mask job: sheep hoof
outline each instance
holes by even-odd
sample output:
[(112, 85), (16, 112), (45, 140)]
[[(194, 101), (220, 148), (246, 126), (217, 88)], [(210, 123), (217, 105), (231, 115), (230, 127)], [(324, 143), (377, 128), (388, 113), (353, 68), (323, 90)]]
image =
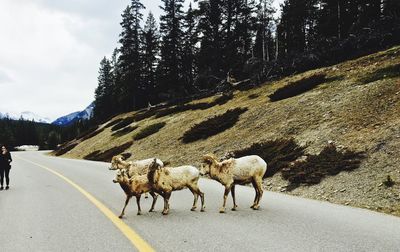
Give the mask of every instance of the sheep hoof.
[(255, 210), (259, 210), (259, 206), (253, 206), (252, 209)]
[(201, 212), (205, 212), (205, 209), (203, 208), (202, 207)]
[(150, 198), (147, 196), (145, 196), (145, 199)]
[(233, 208), (230, 210), (235, 211), (236, 211), (236, 208)]
[(121, 219), (124, 217), (121, 215), (118, 217)]
[(153, 212), (155, 210), (151, 209), (150, 208), (149, 212)]
[(167, 215), (169, 213), (165, 211), (162, 212), (163, 215)]
[(196, 209), (196, 207), (192, 207), (191, 210), (191, 211), (195, 211)]
[(141, 212), (138, 212), (137, 215), (141, 215)]
[(219, 213), (225, 213), (225, 209), (220, 209)]

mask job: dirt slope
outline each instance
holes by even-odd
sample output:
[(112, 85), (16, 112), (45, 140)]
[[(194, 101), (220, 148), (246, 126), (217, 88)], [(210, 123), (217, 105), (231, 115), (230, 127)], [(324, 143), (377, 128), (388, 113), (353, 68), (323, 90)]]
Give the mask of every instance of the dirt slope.
[[(213, 152), (220, 157), (229, 151), (241, 149), (254, 143), (270, 140), (294, 138), (299, 145), (304, 146), (309, 154), (318, 154), (328, 141), (332, 141), (338, 146), (366, 153), (366, 158), (358, 169), (325, 178), (320, 184), (309, 186), (301, 186), (290, 192), (286, 190), (287, 181), (282, 179), (280, 172), (265, 180), (266, 190), (280, 191), (296, 195), (375, 210), (400, 216), (400, 46), (388, 50), (334, 66), (311, 71), (290, 77), (246, 91), (235, 91), (233, 98), (224, 104), (204, 109), (187, 110), (158, 118), (154, 116), (140, 120), (136, 119), (125, 131), (117, 134), (104, 124), (99, 129), (105, 128), (100, 133), (83, 141), (76, 141), (77, 145), (63, 156), (73, 158), (82, 158), (97, 154), (128, 142), (133, 141), (125, 151), (135, 154), (129, 159), (138, 159), (156, 156), (174, 165), (183, 164), (199, 165), (203, 154)], [(181, 139), (184, 133), (194, 125), (210, 117), (222, 114), (232, 108), (249, 108), (246, 112), (242, 113), (234, 126), (220, 133), (206, 139), (184, 144)], [(313, 89), (293, 97), (273, 102), (268, 97), (278, 89), (294, 82), (306, 79), (317, 74), (325, 74), (325, 81)], [(157, 132), (139, 140), (132, 140), (135, 135), (147, 126), (161, 122), (166, 124)], [(214, 101), (216, 97), (211, 97), (195, 101), (190, 104), (207, 103)], [(137, 115), (138, 111), (117, 116), (110, 121)], [(389, 175), (396, 183), (389, 188), (383, 183)]]

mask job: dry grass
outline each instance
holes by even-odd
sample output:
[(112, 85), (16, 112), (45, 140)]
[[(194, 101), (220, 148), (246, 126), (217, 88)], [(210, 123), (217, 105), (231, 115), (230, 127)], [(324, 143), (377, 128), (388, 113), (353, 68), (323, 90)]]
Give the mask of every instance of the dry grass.
[(148, 126), (139, 131), (136, 135), (134, 135), (133, 139), (135, 140), (139, 140), (147, 137), (156, 133), (163, 128), (166, 124), (165, 122), (160, 122)]
[[(318, 184), (310, 186), (302, 185), (287, 193), (295, 195), (371, 209), (400, 216), (400, 171), (399, 167), (400, 159), (400, 77), (385, 78), (367, 85), (361, 85), (359, 80), (382, 69), (389, 69), (400, 64), (400, 46), (389, 50), (334, 66), (310, 71), (266, 84), (248, 91), (235, 91), (233, 98), (224, 104), (203, 109), (189, 110), (170, 114), (162, 118), (155, 118), (154, 114), (162, 109), (127, 113), (113, 118), (114, 122), (120, 118), (135, 117), (135, 122), (140, 119), (140, 128), (162, 122), (166, 123), (161, 132), (147, 136), (143, 141), (134, 142), (125, 152), (134, 153), (135, 160), (156, 156), (163, 160), (171, 160), (171, 165), (193, 164), (199, 166), (202, 155), (211, 152), (221, 156), (230, 150), (242, 150), (254, 144), (293, 138), (296, 144), (305, 147), (304, 152), (308, 155), (318, 155), (331, 139), (336, 145), (358, 152), (366, 152), (366, 157), (359, 167), (351, 172), (341, 172), (334, 176), (327, 176)], [(240, 115), (234, 126), (205, 139), (184, 144), (181, 140), (183, 133), (211, 117), (222, 114), (227, 111), (239, 107), (247, 107), (248, 111)], [(79, 144), (64, 156), (75, 158), (82, 158), (95, 150), (106, 151), (121, 143), (130, 142), (137, 131), (131, 132), (116, 138), (110, 128), (106, 128), (103, 132)], [(264, 98), (290, 83), (309, 78), (319, 73), (324, 73), (327, 81), (306, 92), (278, 102), (272, 102)], [(290, 182), (282, 178), (279, 170), (274, 176), (266, 178), (265, 185), (266, 190), (283, 191)], [(191, 102), (190, 104), (212, 103), (219, 96), (214, 96)], [(383, 185), (388, 175), (397, 183), (390, 187)]]
[(101, 161), (110, 162), (113, 156), (120, 154), (121, 154), (133, 144), (133, 142), (131, 141), (123, 144), (104, 151), (97, 150), (85, 156), (84, 159), (96, 161)]
[(60, 156), (65, 154), (70, 151), (78, 145), (78, 142), (71, 142), (66, 144), (65, 144), (61, 146), (57, 149), (52, 153), (56, 156)]
[(380, 80), (388, 78), (393, 78), (400, 77), (400, 64), (395, 64), (397, 65), (391, 65), (377, 70), (372, 73), (371, 73), (364, 77), (360, 78), (360, 82), (364, 84), (366, 84), (374, 82), (378, 80)]
[(137, 129), (140, 126), (136, 125), (133, 125), (135, 126), (128, 126), (117, 131), (111, 134), (113, 135), (111, 136), (120, 137), (122, 136), (130, 133)]

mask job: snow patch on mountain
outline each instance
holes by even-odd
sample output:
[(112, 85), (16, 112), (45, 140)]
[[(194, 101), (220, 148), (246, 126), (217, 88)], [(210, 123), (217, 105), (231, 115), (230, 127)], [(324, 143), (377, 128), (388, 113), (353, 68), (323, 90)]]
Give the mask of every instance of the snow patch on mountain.
[(73, 113), (61, 117), (52, 122), (52, 124), (63, 126), (69, 125), (77, 121), (82, 120), (87, 120), (91, 118), (93, 114), (94, 104), (95, 103), (92, 103), (86, 108), (82, 111), (73, 112)]
[(18, 120), (22, 119), (28, 121), (33, 121), (43, 123), (47, 123), (47, 124), (51, 123), (52, 120), (49, 118), (38, 115), (30, 111), (25, 111), (18, 114), (14, 113), (1, 113), (0, 111), (0, 118), (8, 118), (14, 120)]

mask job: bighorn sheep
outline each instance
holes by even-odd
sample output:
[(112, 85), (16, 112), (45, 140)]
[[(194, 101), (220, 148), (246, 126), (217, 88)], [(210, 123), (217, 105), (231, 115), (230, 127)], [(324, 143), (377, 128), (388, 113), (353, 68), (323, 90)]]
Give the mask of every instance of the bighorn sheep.
[[(122, 155), (117, 155), (112, 158), (111, 163), (111, 167), (108, 169), (111, 170), (124, 169), (128, 171), (128, 176), (130, 177), (136, 175), (142, 175), (147, 174), (149, 167), (153, 160), (153, 158), (145, 159), (144, 160), (126, 161)], [(164, 166), (163, 162), (161, 160), (157, 159), (156, 159), (158, 164), (162, 167)]]
[(164, 199), (164, 208), (162, 214), (166, 215), (169, 211), (169, 199), (171, 195), (172, 191), (181, 190), (187, 188), (193, 193), (194, 197), (193, 207), (192, 205), (191, 211), (195, 211), (199, 195), (201, 198), (201, 212), (203, 212), (205, 208), (204, 203), (204, 193), (200, 191), (198, 185), (198, 181), (200, 176), (199, 171), (196, 167), (192, 166), (166, 167), (161, 167), (155, 158), (149, 168), (148, 176), (148, 180), (152, 188), (152, 190), (160, 194)]
[[(143, 175), (147, 174), (149, 166), (152, 162), (153, 158), (146, 159), (142, 160), (130, 161), (125, 161), (124, 157), (121, 155), (117, 155), (112, 158), (111, 162), (111, 166), (109, 170), (125, 169), (127, 172), (128, 177), (130, 178), (136, 175)], [(163, 162), (161, 160), (157, 159), (157, 163), (162, 167), (164, 166)], [(145, 198), (149, 198), (146, 192), (145, 194)]]
[(216, 180), (225, 186), (224, 198), (222, 207), (220, 209), (220, 213), (225, 213), (226, 200), (230, 190), (231, 191), (233, 202), (233, 206), (232, 210), (235, 211), (237, 207), (235, 197), (235, 184), (241, 184), (252, 183), (256, 193), (254, 202), (251, 208), (255, 210), (259, 209), (259, 203), (263, 194), (262, 184), (262, 180), (267, 168), (267, 164), (261, 157), (254, 155), (241, 157), (236, 159), (232, 158), (221, 162), (218, 162), (215, 156), (210, 154), (203, 156), (204, 165), (201, 168), (201, 174), (204, 175), (209, 174), (212, 179)]
[(113, 183), (119, 183), (126, 195), (126, 199), (125, 204), (119, 217), (119, 219), (123, 217), (125, 209), (130, 200), (132, 196), (136, 196), (138, 210), (137, 215), (141, 215), (140, 199), (142, 193), (150, 192), (153, 199), (152, 205), (149, 212), (153, 211), (158, 195), (151, 191), (151, 187), (147, 178), (147, 175), (137, 175), (130, 178), (127, 175), (125, 170), (118, 170), (115, 179), (113, 179)]

